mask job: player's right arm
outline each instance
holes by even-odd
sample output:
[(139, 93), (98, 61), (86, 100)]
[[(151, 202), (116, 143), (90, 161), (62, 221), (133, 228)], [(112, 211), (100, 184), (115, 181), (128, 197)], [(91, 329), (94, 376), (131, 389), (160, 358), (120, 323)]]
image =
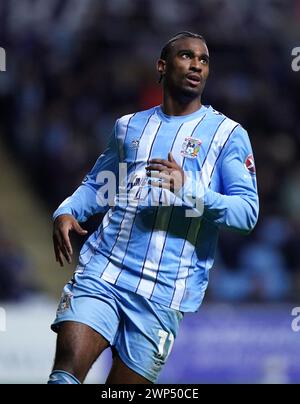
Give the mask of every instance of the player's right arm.
[(53, 242), (56, 261), (60, 263), (61, 266), (64, 266), (63, 258), (64, 256), (66, 260), (70, 265), (73, 252), (72, 247), (69, 236), (69, 231), (76, 231), (78, 234), (83, 236), (87, 234), (87, 231), (83, 229), (75, 218), (71, 215), (67, 214), (62, 214), (64, 215), (60, 215), (55, 219), (53, 227)]
[(64, 201), (53, 214), (54, 225), (53, 228), (53, 240), (56, 259), (63, 267), (63, 256), (69, 263), (71, 262), (72, 248), (69, 236), (70, 231), (75, 231), (82, 235), (86, 234), (79, 224), (79, 222), (84, 222), (91, 216), (97, 213), (104, 213), (108, 210), (114, 196), (114, 191), (108, 199), (105, 194), (110, 185), (103, 178), (115, 178), (111, 185), (116, 190), (118, 182), (118, 169), (119, 157), (116, 136), (116, 126), (110, 139), (108, 147), (98, 159), (93, 168), (85, 178), (82, 183), (73, 194)]

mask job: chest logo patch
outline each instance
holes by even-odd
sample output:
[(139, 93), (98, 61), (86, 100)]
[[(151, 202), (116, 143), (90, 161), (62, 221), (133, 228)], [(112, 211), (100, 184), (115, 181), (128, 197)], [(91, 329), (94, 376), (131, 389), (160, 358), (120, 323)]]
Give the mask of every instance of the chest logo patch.
[(199, 152), (202, 142), (200, 139), (196, 139), (191, 137), (187, 137), (184, 142), (182, 146), (181, 155), (187, 158), (196, 158)]

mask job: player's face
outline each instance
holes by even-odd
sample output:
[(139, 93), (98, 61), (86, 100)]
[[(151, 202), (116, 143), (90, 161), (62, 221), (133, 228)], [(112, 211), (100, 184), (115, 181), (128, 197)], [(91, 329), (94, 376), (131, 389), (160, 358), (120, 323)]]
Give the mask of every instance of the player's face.
[(171, 51), (166, 61), (160, 60), (158, 62), (158, 71), (164, 75), (164, 85), (171, 93), (180, 95), (181, 94), (187, 97), (194, 98), (201, 96), (205, 86), (209, 73), (209, 54), (208, 49), (205, 43), (199, 39), (193, 38), (184, 38), (175, 42), (172, 47)]

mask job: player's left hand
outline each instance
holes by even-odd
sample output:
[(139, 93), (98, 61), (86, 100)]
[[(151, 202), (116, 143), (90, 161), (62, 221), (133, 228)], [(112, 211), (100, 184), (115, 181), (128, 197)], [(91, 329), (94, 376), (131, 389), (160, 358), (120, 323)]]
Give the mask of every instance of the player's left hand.
[(185, 174), (181, 166), (177, 164), (171, 152), (168, 152), (168, 160), (160, 159), (151, 159), (148, 166), (146, 166), (146, 173), (148, 177), (157, 178), (162, 180), (158, 182), (154, 181), (151, 184), (151, 186), (161, 187), (169, 190), (174, 193), (178, 192), (183, 186), (185, 181)]

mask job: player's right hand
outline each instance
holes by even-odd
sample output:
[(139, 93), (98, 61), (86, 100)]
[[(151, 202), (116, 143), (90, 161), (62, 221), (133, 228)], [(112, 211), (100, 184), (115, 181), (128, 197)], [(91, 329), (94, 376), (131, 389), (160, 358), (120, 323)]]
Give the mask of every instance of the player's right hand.
[(68, 214), (64, 214), (57, 217), (54, 222), (53, 229), (53, 242), (56, 260), (63, 267), (64, 265), (63, 258), (64, 256), (69, 265), (72, 261), (71, 257), (73, 256), (73, 252), (69, 236), (69, 231), (76, 231), (78, 234), (83, 236), (87, 234), (88, 232), (82, 228), (78, 222), (73, 216)]

